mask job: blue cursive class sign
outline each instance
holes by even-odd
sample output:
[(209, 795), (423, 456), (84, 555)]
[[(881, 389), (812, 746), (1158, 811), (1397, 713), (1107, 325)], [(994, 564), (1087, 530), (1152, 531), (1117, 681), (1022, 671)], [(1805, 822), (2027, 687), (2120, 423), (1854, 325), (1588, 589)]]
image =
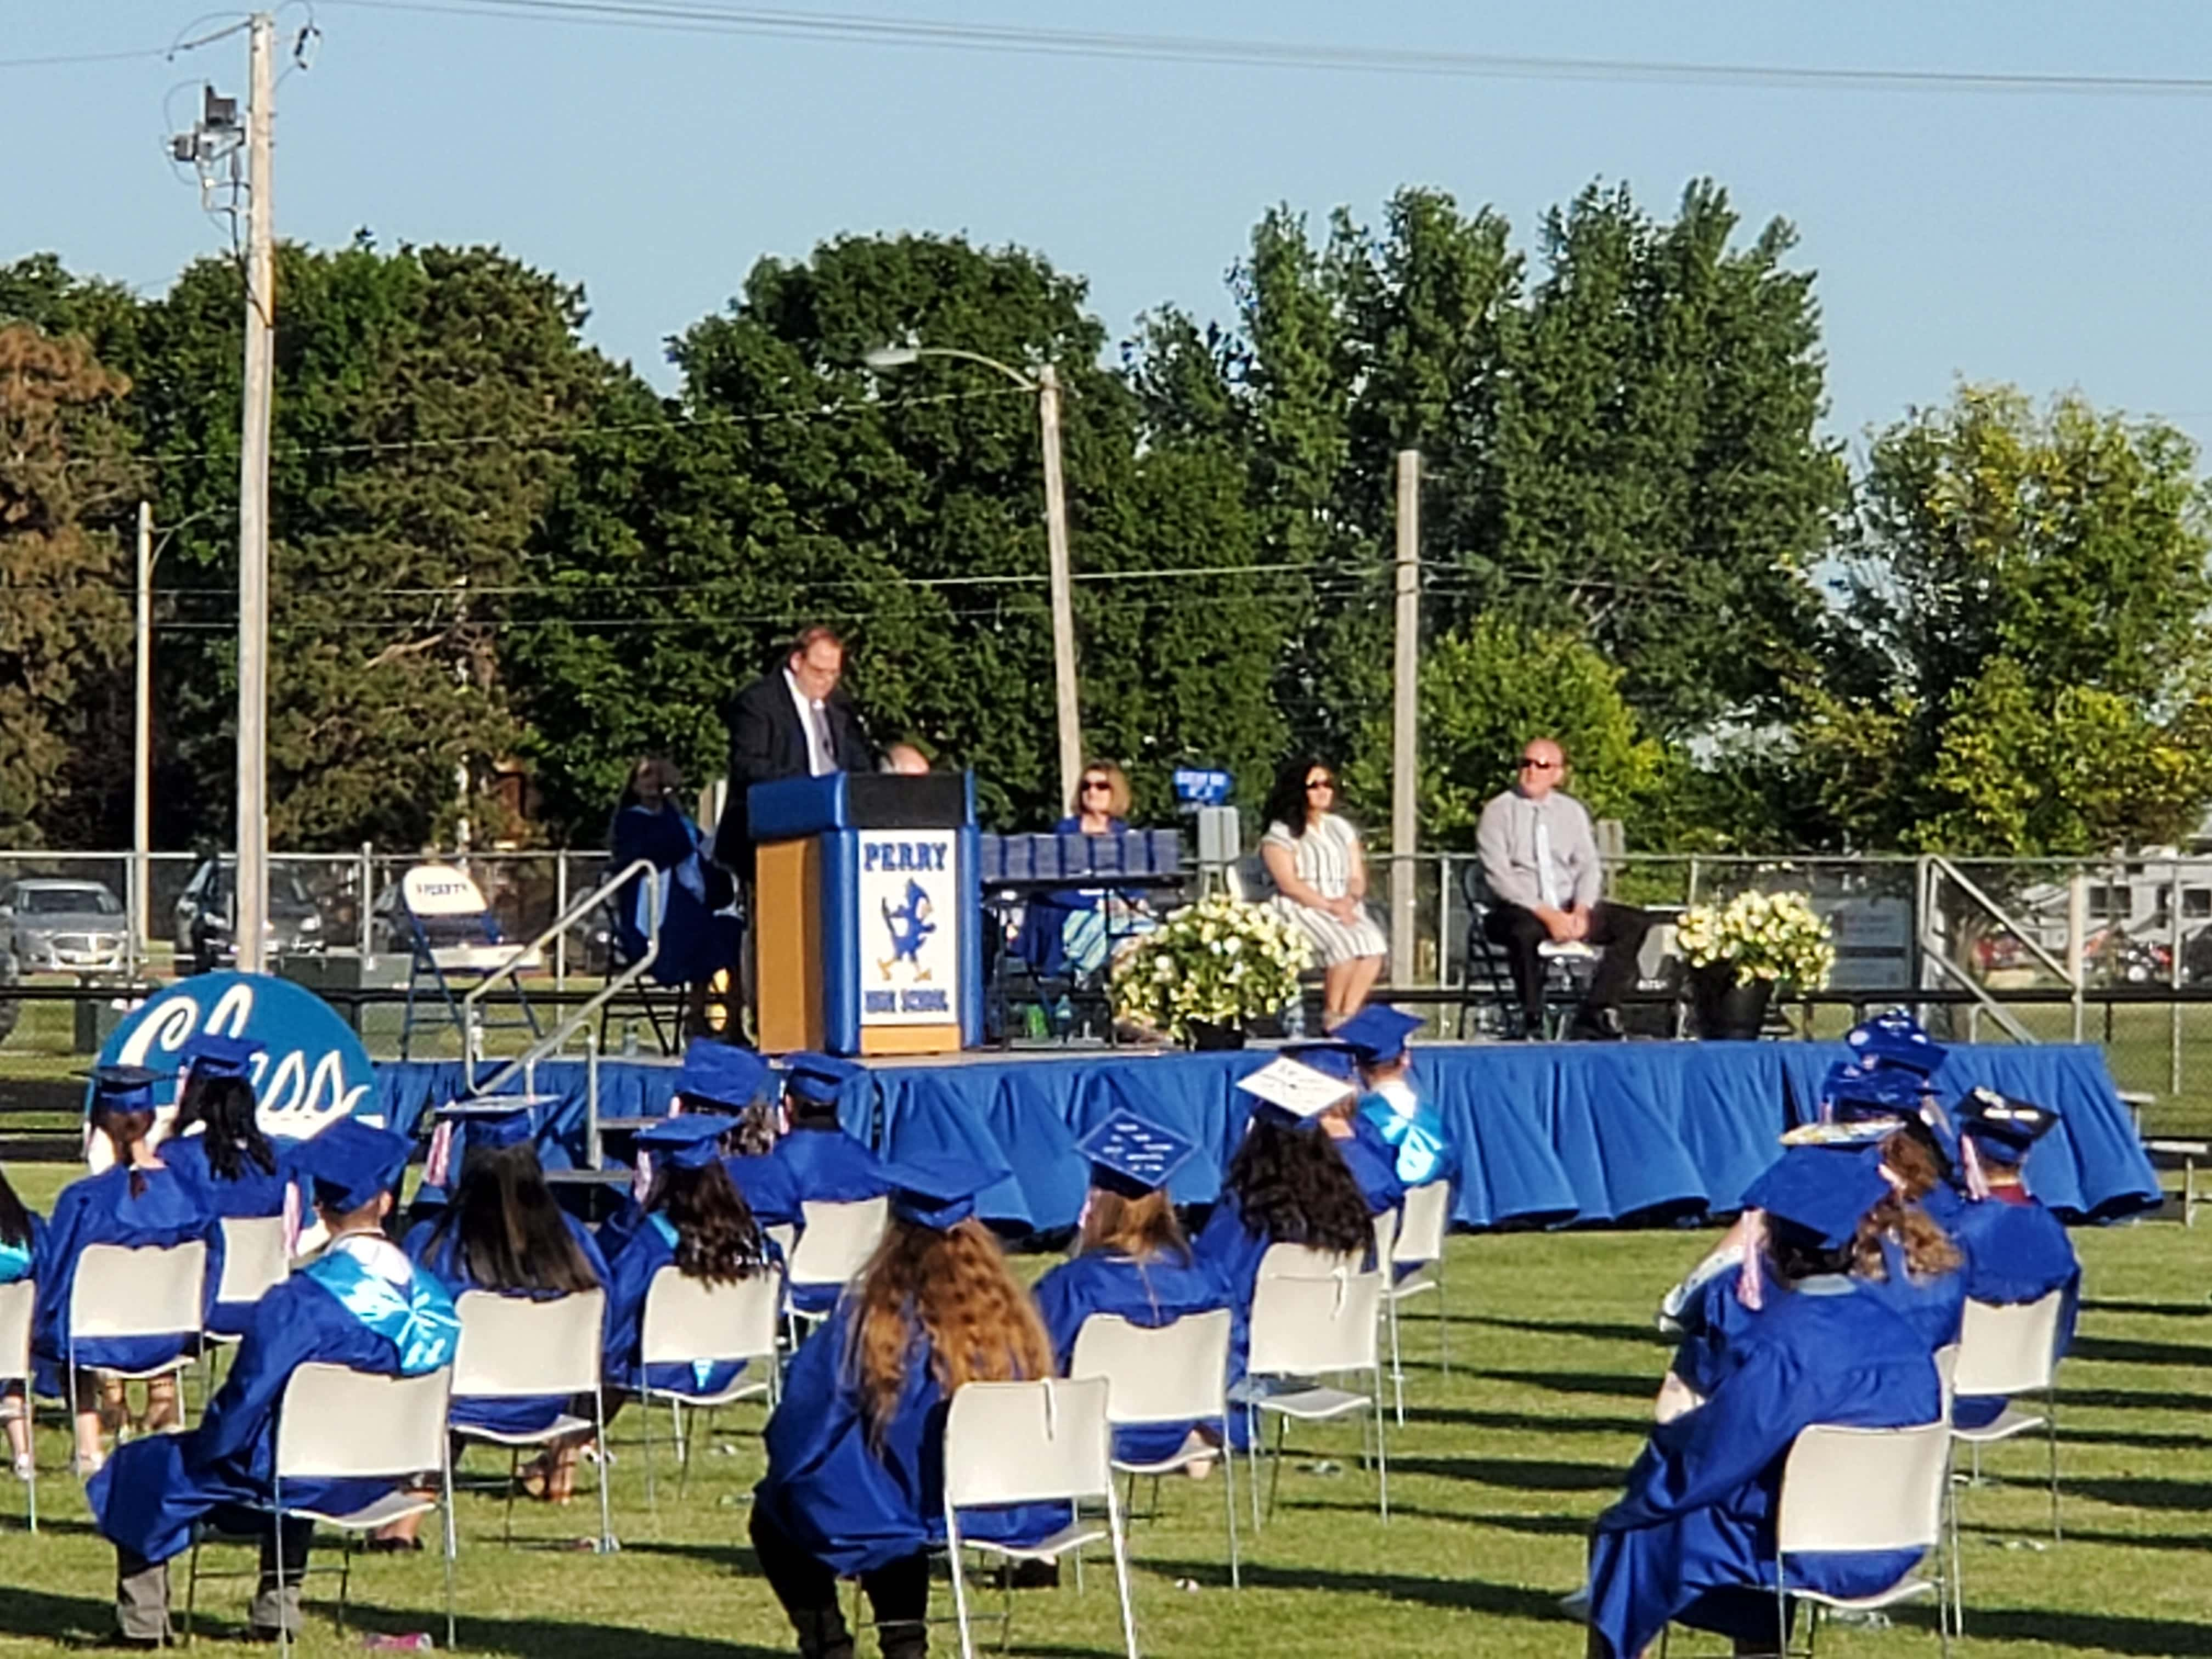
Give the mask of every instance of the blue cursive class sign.
[[(374, 1101), (374, 1069), (359, 1039), (332, 1007), (301, 986), (279, 977), (226, 971), (197, 975), (179, 981), (139, 1005), (107, 1039), (98, 1057), (101, 1065), (143, 1065), (167, 1074), (179, 1070), (180, 1053), (191, 1037), (204, 1033), (246, 1038), (263, 1043), (265, 1052), (252, 1062), (259, 1120), (267, 1133), (295, 1138), (311, 1137), (330, 1122)], [(155, 1086), (156, 1109), (165, 1115), (174, 1106), (175, 1084), (171, 1081)]]

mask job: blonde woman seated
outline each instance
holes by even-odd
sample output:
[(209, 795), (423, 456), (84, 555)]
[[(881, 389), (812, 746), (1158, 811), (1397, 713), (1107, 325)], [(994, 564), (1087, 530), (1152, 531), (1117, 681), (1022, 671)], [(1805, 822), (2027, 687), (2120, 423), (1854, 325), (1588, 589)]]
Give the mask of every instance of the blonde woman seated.
[[(1139, 892), (1101, 887), (1055, 889), (1032, 901), (1029, 908), (1026, 955), (1033, 968), (1045, 975), (1067, 971), (1085, 978), (1097, 974), (1121, 951), (1158, 925)], [(1114, 763), (1093, 762), (1083, 767), (1070, 813), (1055, 823), (1056, 833), (1104, 836), (1126, 832), (1133, 793), (1125, 771)]]

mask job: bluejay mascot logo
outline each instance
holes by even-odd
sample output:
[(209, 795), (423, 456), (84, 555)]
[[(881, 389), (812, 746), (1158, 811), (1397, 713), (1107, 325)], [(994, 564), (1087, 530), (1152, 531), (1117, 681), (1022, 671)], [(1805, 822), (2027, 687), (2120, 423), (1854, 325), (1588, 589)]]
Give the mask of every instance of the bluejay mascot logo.
[(891, 978), (894, 968), (902, 962), (908, 966), (916, 981), (927, 981), (932, 975), (921, 963), (920, 953), (927, 938), (936, 931), (936, 924), (929, 919), (933, 907), (921, 883), (909, 878), (906, 887), (903, 904), (894, 906), (887, 897), (882, 902), (882, 911), (892, 952), (888, 958), (878, 958), (879, 971), (886, 981)]

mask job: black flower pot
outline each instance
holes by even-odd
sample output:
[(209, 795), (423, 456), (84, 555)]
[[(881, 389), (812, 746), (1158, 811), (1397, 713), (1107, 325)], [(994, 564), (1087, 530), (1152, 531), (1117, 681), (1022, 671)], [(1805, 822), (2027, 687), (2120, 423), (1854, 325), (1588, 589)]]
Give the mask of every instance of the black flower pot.
[(1753, 1041), (1758, 1039), (1763, 1029), (1774, 988), (1772, 981), (1760, 977), (1739, 984), (1732, 963), (1720, 962), (1693, 969), (1688, 977), (1693, 1011), (1699, 1036), (1713, 1040)]
[(1188, 1031), (1188, 1046), (1195, 1051), (1215, 1052), (1243, 1049), (1246, 1042), (1246, 1031), (1241, 1024), (1221, 1024), (1194, 1018), (1187, 1022)]

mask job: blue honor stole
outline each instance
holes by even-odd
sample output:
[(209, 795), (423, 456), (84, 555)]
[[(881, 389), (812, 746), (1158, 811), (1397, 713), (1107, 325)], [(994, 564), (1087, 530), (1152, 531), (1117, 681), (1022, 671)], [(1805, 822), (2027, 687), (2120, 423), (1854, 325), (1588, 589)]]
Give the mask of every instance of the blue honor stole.
[(406, 1286), (398, 1285), (368, 1270), (348, 1251), (333, 1249), (302, 1271), (327, 1291), (362, 1325), (392, 1341), (398, 1352), (402, 1376), (421, 1376), (451, 1364), (457, 1347), (459, 1325), (453, 1302), (442, 1285), (425, 1272), (413, 1272)]
[(0, 1241), (0, 1284), (14, 1283), (30, 1278), (33, 1273), (33, 1261), (30, 1241), (27, 1240), (19, 1244)]
[(1447, 1166), (1448, 1143), (1438, 1115), (1425, 1106), (1418, 1106), (1411, 1115), (1404, 1115), (1383, 1097), (1370, 1094), (1361, 1106), (1362, 1115), (1376, 1128), (1383, 1140), (1396, 1150), (1396, 1172), (1400, 1180), (1408, 1187), (1423, 1185), (1437, 1178)]

